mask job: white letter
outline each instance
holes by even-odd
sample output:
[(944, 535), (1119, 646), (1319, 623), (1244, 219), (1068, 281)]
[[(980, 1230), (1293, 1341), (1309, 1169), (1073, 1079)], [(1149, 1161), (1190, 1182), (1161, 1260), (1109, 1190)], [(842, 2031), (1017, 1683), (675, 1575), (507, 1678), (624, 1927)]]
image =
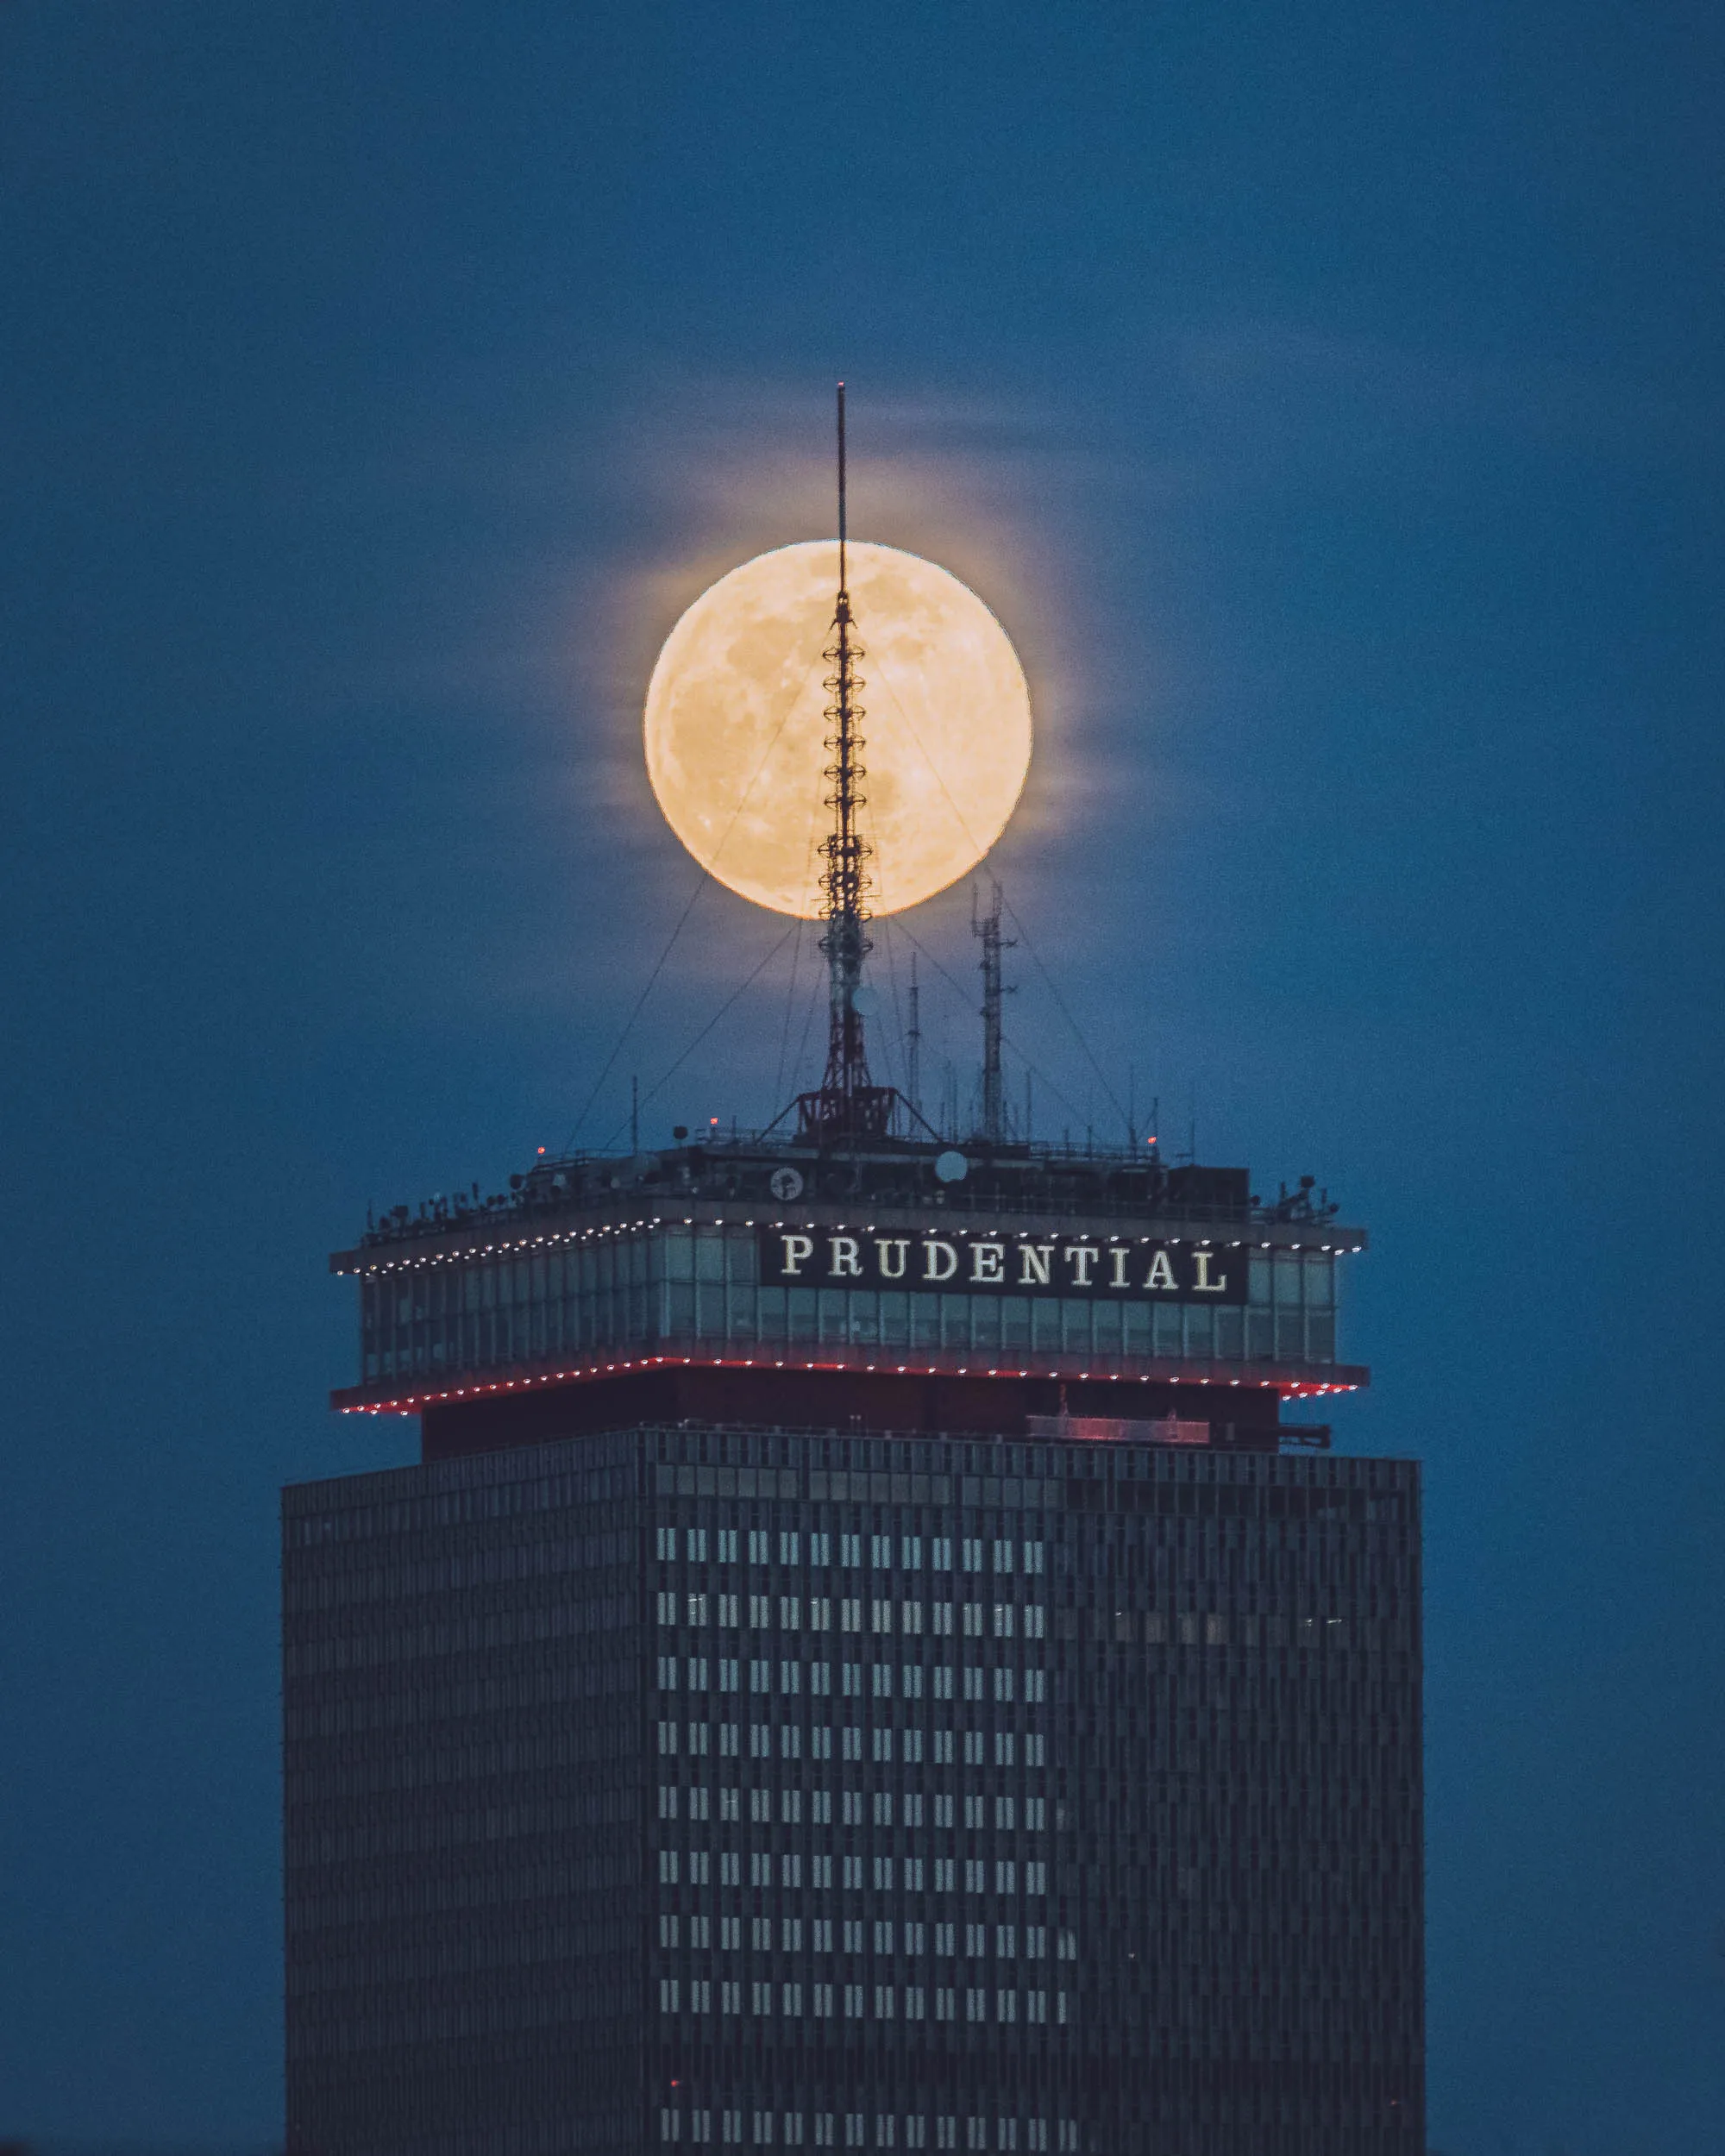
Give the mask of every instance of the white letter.
[[(957, 1252), (954, 1244), (943, 1239), (931, 1238), (925, 1242), (925, 1282), (942, 1282), (953, 1278), (957, 1268)], [(944, 1264), (937, 1264), (937, 1253), (944, 1257)]]
[(1146, 1289), (1165, 1289), (1177, 1292), (1177, 1285), (1167, 1250), (1158, 1248), (1155, 1253), (1145, 1286)]
[(1032, 1244), (1026, 1243), (1019, 1246), (1021, 1265), (1020, 1285), (1050, 1285), (1053, 1244)]
[(1117, 1289), (1126, 1289), (1129, 1285), (1125, 1273), (1130, 1253), (1126, 1247), (1113, 1247), (1109, 1251), (1112, 1269), (1109, 1287)]
[[(877, 1250), (881, 1276), (884, 1279), (897, 1280), (904, 1277), (908, 1244), (906, 1238), (877, 1240)], [(896, 1253), (896, 1263), (889, 1262), (889, 1253)]]
[(860, 1277), (860, 1253), (857, 1240), (854, 1237), (836, 1235), (830, 1238), (830, 1255), (829, 1277), (834, 1279), (847, 1276)]
[(973, 1265), (972, 1282), (981, 1283), (1003, 1282), (1005, 1245), (998, 1242), (980, 1242), (970, 1245)]
[(1226, 1289), (1227, 1279), (1226, 1274), (1214, 1282), (1209, 1277), (1209, 1267), (1213, 1253), (1207, 1250), (1200, 1249), (1195, 1254), (1196, 1270), (1195, 1290), (1201, 1292), (1221, 1292)]
[(787, 1275), (794, 1276), (800, 1271), (801, 1263), (812, 1255), (813, 1244), (811, 1237), (797, 1234), (783, 1234), (781, 1238), (784, 1247), (783, 1270)]
[(1073, 1269), (1073, 1286), (1087, 1289), (1091, 1284), (1091, 1270), (1100, 1252), (1095, 1246), (1074, 1245), (1067, 1248), (1063, 1253), (1063, 1258)]

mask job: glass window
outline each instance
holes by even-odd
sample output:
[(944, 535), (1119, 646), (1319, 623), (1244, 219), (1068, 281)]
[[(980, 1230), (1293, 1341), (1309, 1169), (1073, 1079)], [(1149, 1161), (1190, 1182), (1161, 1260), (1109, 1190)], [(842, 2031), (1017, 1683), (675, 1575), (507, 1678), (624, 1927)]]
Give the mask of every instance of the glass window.
[(917, 1294), (910, 1297), (911, 1307), (913, 1344), (919, 1347), (938, 1347), (940, 1344), (940, 1297), (929, 1294)]
[(1214, 1352), (1214, 1321), (1215, 1313), (1212, 1306), (1188, 1305), (1185, 1313), (1186, 1329), (1186, 1353), (1190, 1357), (1208, 1359)]
[(1304, 1258), (1304, 1297), (1307, 1309), (1331, 1309), (1334, 1303), (1334, 1260), (1328, 1253), (1307, 1253)]
[(724, 1277), (724, 1243), (722, 1230), (697, 1230), (695, 1233), (695, 1278), (700, 1282), (722, 1282)]
[(1278, 1309), (1299, 1309), (1301, 1302), (1302, 1258), (1300, 1253), (1283, 1250), (1274, 1253), (1274, 1303)]
[(1270, 1256), (1266, 1253), (1253, 1253), (1249, 1259), (1248, 1300), (1252, 1305), (1267, 1306), (1270, 1300), (1271, 1270)]
[(909, 1296), (904, 1292), (882, 1292), (880, 1296), (881, 1340), (883, 1344), (903, 1345), (909, 1342)]
[(1065, 1298), (1060, 1303), (1062, 1320), (1062, 1341), (1063, 1351), (1088, 1356), (1092, 1348), (1092, 1306), (1086, 1299)]
[(1005, 1297), (1000, 1304), (1002, 1348), (1024, 1348), (1030, 1344), (1031, 1304), (1027, 1297)]

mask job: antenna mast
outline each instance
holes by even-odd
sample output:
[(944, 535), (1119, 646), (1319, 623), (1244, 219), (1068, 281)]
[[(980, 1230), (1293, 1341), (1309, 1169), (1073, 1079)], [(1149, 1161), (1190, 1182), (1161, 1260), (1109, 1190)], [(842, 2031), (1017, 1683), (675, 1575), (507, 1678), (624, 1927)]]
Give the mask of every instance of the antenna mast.
[(915, 950), (911, 954), (911, 975), (908, 993), (909, 1023), (906, 1037), (907, 1058), (907, 1095), (910, 1106), (914, 1113), (920, 1115), (921, 1032), (919, 1019), (919, 991)]
[(979, 915), (973, 886), (973, 933), (981, 939), (983, 952), (979, 963), (983, 979), (982, 1017), (984, 1031), (981, 1137), (989, 1144), (999, 1145), (1006, 1139), (1002, 1077), (1002, 1000), (1001, 952), (1015, 946), (1015, 940), (1001, 937), (1002, 890), (994, 881), (988, 911)]
[(896, 1096), (893, 1088), (872, 1084), (867, 1062), (862, 1014), (856, 1006), (864, 960), (872, 947), (866, 932), (869, 847), (858, 830), (858, 812), (865, 804), (860, 724), (864, 713), (856, 696), (863, 682), (854, 668), (863, 650), (856, 642), (848, 586), (845, 412), (844, 385), (838, 384), (837, 399), (838, 581), (831, 642), (823, 655), (832, 669), (823, 682), (831, 699), (825, 712), (830, 729), (825, 744), (833, 759), (824, 773), (832, 789), (825, 798), (833, 823), (822, 844), (825, 933), (819, 945), (829, 963), (829, 1051), (819, 1091), (799, 1097), (802, 1134), (825, 1142), (835, 1138), (885, 1135)]

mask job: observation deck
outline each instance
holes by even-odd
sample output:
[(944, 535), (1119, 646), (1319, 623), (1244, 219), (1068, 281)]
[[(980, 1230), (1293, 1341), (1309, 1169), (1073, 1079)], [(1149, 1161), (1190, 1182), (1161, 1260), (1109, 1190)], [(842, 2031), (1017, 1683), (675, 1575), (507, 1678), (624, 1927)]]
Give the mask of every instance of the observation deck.
[(1113, 1421), (1165, 1430), (1166, 1440), (1269, 1448), (1325, 1435), (1279, 1425), (1280, 1403), (1358, 1389), (1370, 1373), (1336, 1359), (1338, 1262), (1366, 1243), (1309, 1184), (1263, 1202), (1243, 1169), (1164, 1163), (1146, 1154), (887, 1139), (838, 1150), (756, 1133), (713, 1133), (659, 1152), (541, 1160), (495, 1197), (441, 1198), (391, 1213), (329, 1265), (361, 1285), (361, 1382), (331, 1395), (342, 1412), (421, 1414), (428, 1457), (653, 1419), (767, 1422), (787, 1427), (1023, 1432), (1053, 1417), (1094, 1438)]

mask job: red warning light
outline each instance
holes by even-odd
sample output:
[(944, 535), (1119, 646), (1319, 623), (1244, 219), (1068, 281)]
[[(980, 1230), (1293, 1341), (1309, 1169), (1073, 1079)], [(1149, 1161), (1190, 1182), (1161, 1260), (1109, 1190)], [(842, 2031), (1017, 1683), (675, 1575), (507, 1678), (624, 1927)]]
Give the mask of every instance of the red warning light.
[(536, 1149), (537, 1155), (543, 1156), (546, 1151), (546, 1148), (542, 1145)]

